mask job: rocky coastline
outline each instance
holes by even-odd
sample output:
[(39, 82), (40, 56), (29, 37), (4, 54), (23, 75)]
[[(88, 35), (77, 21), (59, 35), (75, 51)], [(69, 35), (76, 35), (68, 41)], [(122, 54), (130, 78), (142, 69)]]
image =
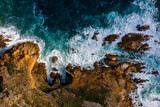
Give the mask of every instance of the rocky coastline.
[[(104, 58), (94, 63), (94, 69), (86, 68), (69, 64), (66, 67), (66, 74), (65, 84), (61, 79), (61, 74), (56, 73), (57, 69), (53, 67), (53, 72), (49, 75), (53, 79), (51, 83), (48, 83), (46, 74), (45, 63), (38, 63), (37, 61), (39, 57), (39, 49), (38, 45), (31, 42), (22, 42), (24, 43), (19, 43), (8, 50), (0, 56), (0, 106), (5, 107), (61, 107), (132, 107), (133, 105), (132, 100), (129, 96), (130, 91), (138, 89), (135, 84), (139, 84), (148, 80), (141, 80), (138, 78), (132, 79), (133, 76), (132, 73), (142, 73), (144, 68), (143, 63), (135, 63), (127, 61), (122, 61), (117, 54), (106, 54)], [(122, 41), (117, 44), (122, 51), (129, 51), (137, 53), (144, 54), (144, 51), (150, 49), (148, 44), (146, 43), (152, 36), (139, 33), (128, 33), (122, 37)], [(113, 34), (105, 36), (102, 46), (105, 46), (107, 42), (111, 44), (119, 38), (119, 34)], [(3, 34), (0, 38), (0, 47), (5, 47), (6, 43), (4, 42), (9, 42), (9, 40), (3, 39)], [(149, 26), (145, 25), (146, 26), (137, 26), (137, 31), (145, 31), (149, 29)], [(97, 41), (97, 37), (98, 33), (96, 31), (92, 38)], [(54, 63), (59, 59), (53, 55), (52, 62)]]

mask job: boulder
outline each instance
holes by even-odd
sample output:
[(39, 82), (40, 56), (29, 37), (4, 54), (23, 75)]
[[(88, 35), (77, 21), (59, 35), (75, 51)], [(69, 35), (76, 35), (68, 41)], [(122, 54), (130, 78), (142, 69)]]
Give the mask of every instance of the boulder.
[(105, 58), (104, 59), (105, 64), (110, 66), (113, 67), (119, 63), (119, 60), (117, 59), (118, 57), (118, 55), (114, 55), (109, 54), (105, 55), (107, 57)]
[[(123, 35), (122, 42), (119, 42), (118, 45), (121, 49), (129, 51), (137, 52), (148, 49), (147, 45), (148, 46), (149, 45), (145, 44), (143, 46), (143, 42), (148, 41), (151, 36), (147, 35), (145, 35), (138, 33), (130, 33), (126, 34), (124, 37)], [(138, 50), (139, 49), (141, 50)]]
[(54, 56), (52, 57), (52, 61), (53, 63), (57, 62), (58, 58), (59, 57)]
[(73, 68), (72, 64), (69, 63), (66, 68), (67, 71), (71, 72), (72, 68)]
[(106, 42), (104, 41), (109, 41), (107, 42), (111, 43), (120, 37), (118, 36), (120, 35), (115, 34), (111, 34), (109, 35), (106, 37), (105, 37), (103, 41)]
[(99, 33), (100, 32), (95, 32), (92, 38), (94, 40), (98, 41), (97, 36)]

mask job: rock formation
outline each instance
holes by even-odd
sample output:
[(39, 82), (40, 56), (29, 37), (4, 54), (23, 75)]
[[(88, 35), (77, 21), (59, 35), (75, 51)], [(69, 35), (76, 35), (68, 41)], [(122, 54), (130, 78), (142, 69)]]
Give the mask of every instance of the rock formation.
[(149, 49), (148, 44), (144, 42), (148, 41), (150, 37), (151, 37), (153, 36), (146, 35), (139, 33), (129, 33), (125, 35), (124, 35), (122, 39), (122, 42), (119, 42), (118, 45), (121, 49), (129, 51), (138, 52), (142, 53), (147, 50)]
[[(140, 73), (144, 68), (142, 63), (134, 63), (126, 61), (121, 60), (118, 55), (114, 54), (106, 54), (104, 58), (94, 63), (94, 69), (89, 68), (84, 68), (80, 66), (69, 64), (67, 65), (65, 74), (63, 75), (58, 74), (58, 70), (55, 68), (53, 68), (53, 72), (49, 75), (53, 79), (51, 83), (47, 84), (47, 79), (45, 65), (44, 63), (38, 63), (37, 60), (39, 57), (39, 49), (38, 45), (31, 42), (23, 42), (25, 43), (20, 43), (14, 46), (8, 50), (0, 56), (0, 106), (5, 107), (32, 107), (30, 106), (37, 107), (81, 107), (101, 107), (105, 106), (112, 107), (133, 107), (132, 100), (129, 96), (130, 91), (137, 88), (135, 84), (139, 84), (148, 80), (141, 80), (136, 78), (132, 81), (132, 73)], [(122, 42), (119, 42), (118, 45), (122, 50), (142, 53), (149, 48), (149, 44), (145, 43), (151, 36), (137, 33), (130, 33), (122, 37)], [(116, 40), (119, 36), (115, 34), (107, 36), (104, 40), (104, 46), (106, 42), (111, 43)], [(97, 37), (98, 33), (94, 33), (92, 40), (93, 39), (97, 41)], [(56, 57), (52, 57), (52, 62), (54, 63), (59, 59)], [(6, 45), (4, 39), (1, 39), (2, 46)]]
[(26, 42), (24, 43), (20, 43), (8, 50), (3, 54), (1, 55), (0, 60), (0, 74), (1, 80), (0, 105), (2, 107), (12, 107), (10, 106), (19, 107), (28, 107), (33, 106), (33, 107), (37, 106), (42, 107), (47, 106), (56, 107), (55, 99), (50, 95), (44, 92), (43, 90), (44, 90), (48, 87), (49, 87), (46, 81), (46, 74), (45, 65), (42, 63), (38, 63), (37, 60), (39, 57), (39, 46), (31, 42)]

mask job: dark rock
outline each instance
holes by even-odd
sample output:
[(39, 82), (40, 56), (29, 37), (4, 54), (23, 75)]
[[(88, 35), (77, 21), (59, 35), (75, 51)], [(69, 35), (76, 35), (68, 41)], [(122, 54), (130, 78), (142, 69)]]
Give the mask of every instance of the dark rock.
[(95, 32), (92, 38), (94, 40), (98, 41), (97, 36), (99, 33), (100, 32)]
[(110, 66), (113, 67), (118, 64), (119, 60), (117, 59), (118, 57), (118, 55), (114, 55), (109, 54), (105, 55), (107, 57), (105, 58), (104, 59), (105, 64)]
[(104, 38), (104, 41), (109, 41), (107, 42), (111, 43), (120, 37), (118, 36), (120, 35), (114, 34), (112, 34)]
[(137, 28), (138, 31), (145, 31), (150, 29), (150, 26), (148, 25), (144, 25), (142, 26), (138, 25)]
[(122, 39), (122, 42), (119, 42), (118, 45), (120, 48), (128, 51), (139, 52), (141, 51), (142, 53), (142, 49), (144, 51), (150, 48), (146, 47), (149, 45), (147, 44), (142, 44), (142, 42), (148, 41), (151, 36), (147, 35), (145, 35), (137, 33), (128, 33), (130, 34), (126, 34)]
[(57, 68), (53, 68), (53, 71), (58, 71)]
[(143, 83), (147, 81), (150, 81), (148, 80), (144, 80), (136, 78), (133, 80), (133, 81), (138, 84)]
[(66, 78), (65, 82), (61, 82), (61, 85), (64, 86), (71, 84), (73, 81), (73, 77), (71, 75), (71, 73), (70, 75), (67, 71), (66, 74)]
[(102, 45), (103, 46), (107, 45), (106, 44), (105, 40)]
[(58, 59), (58, 57), (54, 56), (52, 58), (52, 62), (55, 63)]
[(157, 43), (160, 45), (160, 41), (156, 40), (153, 41)]
[(48, 84), (51, 86), (56, 85), (60, 85), (60, 74), (59, 73), (55, 73), (51, 72), (50, 77), (53, 79), (51, 83)]
[(60, 74), (59, 73), (55, 73), (51, 72), (50, 77), (53, 78), (60, 78)]
[(72, 64), (69, 63), (66, 68), (67, 71), (71, 72), (72, 68), (73, 68)]

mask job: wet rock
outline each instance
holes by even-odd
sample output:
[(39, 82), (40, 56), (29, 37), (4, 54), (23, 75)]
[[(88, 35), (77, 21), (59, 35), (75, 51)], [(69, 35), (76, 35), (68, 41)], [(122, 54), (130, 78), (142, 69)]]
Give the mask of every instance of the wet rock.
[(159, 76), (159, 72), (157, 71), (151, 71), (153, 72), (149, 72), (146, 74), (151, 74), (157, 76)]
[(48, 84), (51, 86), (56, 85), (60, 85), (60, 74), (59, 73), (55, 73), (51, 72), (50, 77), (53, 79), (51, 83)]
[(118, 55), (107, 54), (105, 55), (108, 59), (113, 60), (117, 60), (118, 56)]
[(52, 61), (53, 63), (57, 62), (58, 58), (59, 57), (54, 56), (52, 57)]
[(55, 73), (51, 72), (50, 77), (53, 78), (60, 78), (60, 74), (59, 73)]
[(159, 74), (159, 72), (157, 71), (152, 71), (152, 74), (158, 76)]
[[(72, 83), (73, 81), (73, 77), (71, 76), (72, 75), (66, 72), (66, 81), (65, 85), (68, 85)], [(64, 85), (63, 83), (62, 85)]]
[(124, 62), (120, 64), (116, 67), (115, 66), (115, 70), (121, 74), (125, 73), (123, 72), (132, 64), (129, 62)]
[(58, 71), (57, 68), (53, 68), (53, 71)]
[(72, 64), (69, 63), (66, 68), (67, 71), (71, 72), (72, 68), (73, 68)]
[(138, 72), (137, 67), (133, 65), (132, 65), (127, 68), (128, 69), (124, 71), (127, 73), (132, 72)]
[(113, 55), (109, 54), (104, 56), (106, 56), (106, 58), (104, 58), (104, 60), (105, 64), (110, 66), (113, 67), (118, 64), (119, 60), (117, 59), (118, 57), (118, 55)]
[[(142, 43), (146, 41), (148, 41), (151, 36), (147, 35), (145, 35), (137, 33), (128, 33), (130, 34), (126, 34), (122, 39), (122, 42), (119, 42), (118, 45), (120, 48), (128, 51), (138, 52), (143, 50), (148, 49), (147, 44), (143, 45)], [(139, 49), (141, 50), (138, 50)]]
[(104, 42), (107, 41), (110, 43), (111, 43), (120, 37), (118, 36), (120, 35), (114, 34), (112, 34), (104, 38)]
[(144, 25), (142, 26), (138, 25), (137, 28), (138, 31), (145, 31), (150, 29), (150, 26), (148, 25)]
[(137, 84), (143, 83), (147, 81), (150, 81), (148, 80), (144, 80), (137, 78), (136, 77), (133, 81)]
[(95, 32), (92, 38), (94, 40), (98, 41), (97, 36), (99, 33), (100, 32)]
[(81, 67), (80, 66), (76, 66), (76, 68), (75, 66), (71, 72), (71, 74), (75, 75), (75, 77), (80, 77), (82, 73)]
[(6, 47), (7, 43), (7, 42), (11, 42), (11, 40), (9, 39), (5, 39), (3, 35), (0, 35), (0, 48), (2, 48)]
[(160, 46), (160, 42), (158, 40), (154, 40), (154, 42), (158, 43)]
[(138, 50), (138, 52), (145, 53), (143, 52), (150, 49), (148, 44), (146, 43), (147, 44), (143, 44)]
[(102, 46), (105, 46), (106, 44), (105, 40), (102, 44)]

